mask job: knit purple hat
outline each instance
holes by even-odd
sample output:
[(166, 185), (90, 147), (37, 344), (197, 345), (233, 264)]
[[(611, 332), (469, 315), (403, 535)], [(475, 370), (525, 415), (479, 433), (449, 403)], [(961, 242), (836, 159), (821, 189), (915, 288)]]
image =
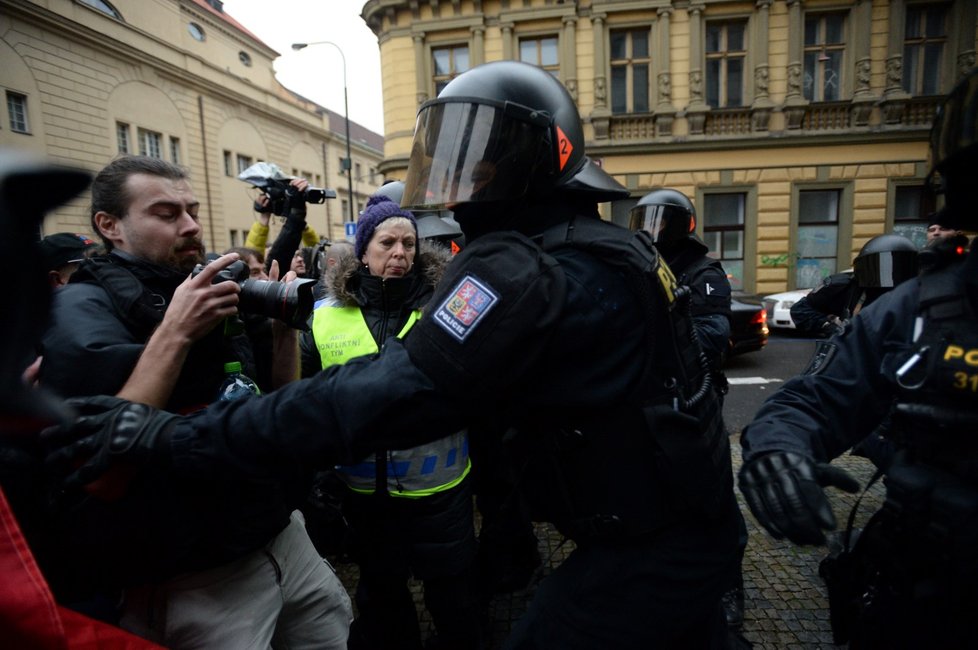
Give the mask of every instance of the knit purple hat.
[(417, 226), (416, 221), (412, 213), (403, 209), (389, 197), (377, 194), (371, 197), (357, 221), (355, 244), (355, 255), (358, 260), (362, 258), (364, 252), (373, 235), (376, 228), (384, 221), (393, 217), (402, 217), (409, 220), (417, 233)]

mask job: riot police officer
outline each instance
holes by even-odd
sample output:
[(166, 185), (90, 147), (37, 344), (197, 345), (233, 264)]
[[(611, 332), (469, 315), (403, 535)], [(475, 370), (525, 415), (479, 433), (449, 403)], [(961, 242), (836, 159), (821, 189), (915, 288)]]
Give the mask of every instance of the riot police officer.
[(82, 401), (77, 407), (90, 414), (69, 436), (72, 442), (50, 460), (95, 454), (66, 484), (84, 483), (118, 459), (169, 464), (179, 472), (277, 477), (305, 466), (348, 462), (383, 444), (411, 445), (487, 420), (505, 424), (524, 494), (538, 519), (552, 521), (577, 547), (539, 587), (526, 613), (511, 632), (510, 647), (579, 648), (721, 647), (727, 642), (720, 598), (735, 569), (737, 536), (729, 450), (704, 359), (695, 342), (691, 321), (675, 305), (684, 296), (647, 237), (600, 220), (597, 202), (624, 197), (628, 192), (586, 157), (580, 117), (571, 96), (557, 80), (537, 66), (512, 61), (487, 63), (460, 75), (420, 109), (402, 205), (410, 210), (451, 208), (466, 237), (466, 248), (453, 260), (424, 313), (402, 343), (391, 339), (377, 356), (358, 359), (262, 397), (219, 404), (183, 420), (110, 399)]
[(691, 290), (690, 311), (695, 324), (698, 339), (713, 367), (718, 371), (729, 347), (731, 286), (720, 261), (708, 256), (709, 248), (695, 233), (696, 215), (694, 206), (686, 195), (672, 188), (657, 188), (643, 196), (629, 212), (629, 228), (633, 230), (641, 229), (649, 232), (657, 248), (677, 277), (677, 281)]
[(791, 307), (791, 317), (799, 330), (827, 335), (838, 333), (859, 309), (867, 306), (881, 295), (906, 280), (915, 277), (918, 271), (918, 251), (911, 241), (901, 235), (885, 234), (870, 239), (866, 242), (853, 262), (853, 271), (830, 275), (817, 287)]
[[(695, 207), (686, 195), (672, 188), (656, 188), (643, 196), (629, 212), (629, 229), (644, 230), (650, 234), (657, 248), (676, 275), (678, 283), (690, 289), (689, 306), (697, 337), (710, 363), (717, 388), (722, 394), (726, 392), (726, 379), (722, 371), (723, 361), (729, 348), (730, 330), (731, 286), (720, 261), (708, 256), (709, 248), (696, 234), (696, 216)], [(732, 587), (725, 592), (722, 601), (727, 624), (733, 628), (741, 627), (745, 611), (742, 568), (737, 571)], [(739, 516), (739, 549), (741, 564), (748, 540), (745, 520)]]
[[(821, 544), (836, 521), (822, 487), (832, 484), (852, 491), (858, 487), (848, 474), (828, 464), (888, 416), (892, 419), (886, 434), (898, 451), (885, 473), (886, 500), (845, 555), (844, 576), (833, 576), (831, 603), (836, 641), (851, 640), (851, 647), (962, 647), (978, 638), (978, 562), (978, 458), (976, 394), (978, 390), (978, 329), (975, 316), (978, 305), (978, 253), (973, 245), (965, 260), (934, 269), (895, 288), (859, 313), (843, 333), (827, 341), (830, 351), (802, 375), (789, 381), (764, 404), (742, 436), (744, 464), (740, 473), (740, 487), (758, 521), (774, 536), (802, 544)], [(931, 134), (932, 173), (945, 197), (947, 225), (958, 230), (975, 227), (978, 197), (973, 171), (978, 167), (978, 69), (973, 69), (949, 94), (937, 114)]]

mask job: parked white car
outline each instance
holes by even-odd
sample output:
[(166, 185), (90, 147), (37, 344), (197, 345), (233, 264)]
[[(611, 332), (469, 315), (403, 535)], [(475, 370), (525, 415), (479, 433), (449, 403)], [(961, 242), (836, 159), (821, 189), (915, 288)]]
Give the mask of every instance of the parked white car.
[(810, 289), (798, 289), (764, 296), (762, 299), (767, 315), (767, 323), (769, 327), (788, 329), (795, 329), (796, 325), (791, 318), (790, 309), (792, 305), (810, 292)]

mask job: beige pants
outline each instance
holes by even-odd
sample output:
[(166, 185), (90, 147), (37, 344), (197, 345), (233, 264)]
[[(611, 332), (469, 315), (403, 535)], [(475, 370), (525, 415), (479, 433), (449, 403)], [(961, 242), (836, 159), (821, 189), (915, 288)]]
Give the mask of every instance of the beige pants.
[(264, 548), (234, 562), (209, 570), (179, 576), (164, 583), (127, 590), (121, 626), (131, 632), (177, 650), (196, 648), (240, 650), (273, 648), (306, 649), (345, 649), (352, 617), (350, 598), (330, 565), (319, 556), (305, 529), (300, 513), (294, 511), (289, 525)]

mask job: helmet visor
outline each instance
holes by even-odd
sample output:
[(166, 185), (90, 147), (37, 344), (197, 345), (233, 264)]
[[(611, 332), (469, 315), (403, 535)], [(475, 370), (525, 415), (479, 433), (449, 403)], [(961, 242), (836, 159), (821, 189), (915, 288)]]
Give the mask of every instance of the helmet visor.
[(654, 205), (637, 205), (630, 210), (629, 217), (629, 228), (634, 231), (644, 230), (650, 234), (654, 243), (667, 245), (680, 240), (689, 234), (691, 222), (691, 217), (687, 211), (676, 206), (658, 204)]
[(853, 265), (858, 284), (861, 288), (893, 288), (906, 280), (916, 276), (918, 271), (918, 254), (914, 251), (884, 251), (859, 257), (855, 260)]
[(437, 209), (467, 202), (486, 202), (513, 199), (524, 195), (541, 159), (541, 150), (550, 121), (535, 113), (530, 121), (517, 115), (519, 107), (509, 104), (502, 106), (460, 101), (431, 103), (423, 108), (418, 117), (401, 206), (412, 209)]

